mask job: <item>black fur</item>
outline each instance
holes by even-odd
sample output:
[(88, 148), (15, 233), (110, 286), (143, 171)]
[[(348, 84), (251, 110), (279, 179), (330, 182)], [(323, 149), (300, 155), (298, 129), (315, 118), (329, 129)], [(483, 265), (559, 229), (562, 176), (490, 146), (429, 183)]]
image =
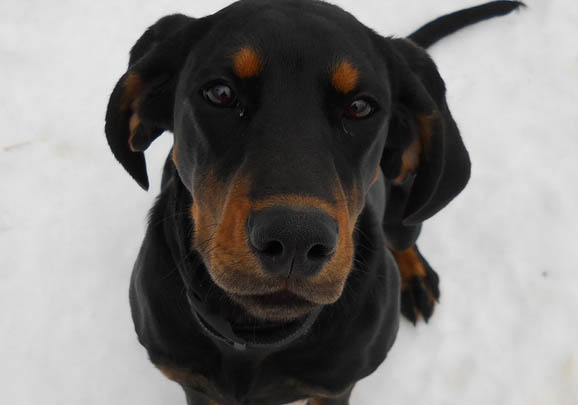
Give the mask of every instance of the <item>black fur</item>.
[[(394, 259), (386, 246), (399, 252), (415, 245), (422, 223), (449, 203), (467, 185), (470, 161), (445, 99), (445, 86), (435, 66), (423, 47), (464, 26), (518, 7), (518, 2), (496, 2), (436, 20), (410, 36), (411, 40), (383, 38), (337, 7), (312, 0), (244, 0), (205, 18), (195, 19), (181, 15), (165, 16), (145, 32), (131, 50), (129, 66), (113, 90), (106, 115), (106, 135), (114, 156), (143, 188), (149, 188), (143, 151), (164, 131), (174, 132), (177, 164), (169, 157), (164, 169), (160, 195), (151, 212), (148, 229), (133, 271), (130, 292), (132, 314), (139, 341), (147, 348), (151, 361), (183, 386), (189, 404), (205, 404), (210, 399), (222, 405), (251, 404), (281, 404), (308, 397), (332, 397), (321, 404), (345, 404), (356, 381), (372, 373), (385, 358), (397, 334), (400, 310), (400, 280)], [(206, 304), (227, 319), (250, 321), (259, 329), (268, 322), (251, 316), (214, 282), (202, 251), (190, 247), (197, 230), (190, 214), (193, 197), (210, 198), (214, 190), (199, 190), (198, 183), (210, 172), (220, 183), (231, 184), (240, 172), (251, 175), (250, 200), (257, 201), (277, 195), (303, 195), (333, 204), (336, 198), (332, 184), (341, 184), (347, 199), (362, 202), (353, 235), (355, 255), (343, 293), (335, 303), (325, 306), (309, 333), (288, 346), (277, 349), (238, 351), (205, 335), (193, 315), (186, 295), (202, 290)], [(241, 80), (231, 73), (230, 59), (235, 50), (247, 44), (256, 47), (266, 60), (257, 77)], [(328, 66), (341, 56), (351, 59), (361, 76), (358, 88), (350, 94), (341, 94), (331, 87)], [(396, 180), (402, 169), (402, 155), (420, 135), (419, 117), (427, 117), (431, 137), (420, 156), (419, 166), (400, 185)], [(228, 83), (237, 92), (239, 103), (229, 108), (214, 107), (203, 98), (203, 89), (215, 81)], [(401, 302), (406, 316), (415, 322), (415, 314), (406, 307), (419, 305), (427, 319), (434, 309), (417, 280)], [(344, 119), (343, 110), (357, 97), (371, 98), (375, 113), (364, 120)], [(437, 275), (420, 255), (428, 270), (426, 282), (438, 298)], [(136, 117), (139, 125), (131, 136), (128, 123)], [(374, 179), (377, 166), (384, 173)]]

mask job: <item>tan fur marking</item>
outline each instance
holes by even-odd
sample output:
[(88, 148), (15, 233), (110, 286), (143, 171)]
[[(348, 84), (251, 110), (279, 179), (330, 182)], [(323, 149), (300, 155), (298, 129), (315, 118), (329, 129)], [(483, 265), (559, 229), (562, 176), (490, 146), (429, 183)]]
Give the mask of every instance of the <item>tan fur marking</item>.
[[(340, 392), (330, 391), (322, 387), (304, 383), (298, 380), (293, 379), (289, 379), (287, 382), (289, 387), (293, 388), (299, 392), (308, 396), (310, 402), (311, 400), (320, 401), (317, 403), (323, 403), (323, 401), (328, 399), (333, 400), (341, 398), (349, 394), (353, 388), (353, 385), (352, 385)], [(309, 405), (310, 403), (306, 404)]]
[(417, 117), (419, 129), (419, 135), (422, 146), (424, 153), (428, 153), (429, 148), (433, 134), (433, 122), (437, 118), (438, 114), (436, 110), (432, 114), (428, 115), (420, 115)]
[[(326, 398), (322, 398), (314, 397), (312, 398), (310, 398), (306, 405), (327, 405), (328, 403)], [(347, 402), (347, 403), (343, 405), (349, 405), (349, 402)], [(332, 401), (331, 399), (331, 403), (334, 403), (333, 399)]]
[(209, 386), (209, 382), (206, 377), (199, 374), (194, 374), (187, 370), (178, 368), (158, 365), (155, 366), (168, 378), (178, 383), (186, 386), (192, 388), (202, 388), (205, 392)]
[(217, 179), (214, 173), (210, 172), (203, 175), (198, 174), (193, 185), (193, 204), (191, 208), (191, 213), (194, 223), (195, 229), (193, 241), (193, 247), (201, 251), (208, 250), (215, 231), (218, 225), (226, 196), (226, 185), (220, 183)]
[(261, 69), (261, 61), (256, 51), (251, 48), (247, 47), (243, 47), (234, 54), (233, 59), (233, 66), (234, 72), (238, 77), (242, 79), (246, 79), (251, 78), (257, 76)]
[(140, 118), (138, 115), (138, 98), (142, 90), (142, 83), (140, 78), (136, 73), (132, 72), (125, 77), (124, 84), (124, 92), (120, 108), (121, 112), (130, 113), (129, 124), (129, 137), (128, 141), (129, 149), (134, 152), (138, 152), (133, 148), (133, 139), (137, 132), (138, 127), (140, 124)]
[(249, 243), (246, 228), (246, 222), (251, 211), (251, 203), (248, 197), (249, 189), (248, 179), (240, 179), (241, 181), (229, 188), (212, 245), (216, 247), (209, 255), (215, 277), (219, 272), (218, 280), (229, 277), (228, 272), (235, 271), (235, 282), (228, 286), (230, 291), (233, 287), (240, 290), (233, 292), (241, 293), (246, 292), (248, 288), (253, 289), (246, 284), (254, 278), (260, 266), (256, 258), (249, 249)]
[[(219, 182), (214, 174), (208, 173), (193, 184), (193, 202), (191, 213), (195, 226), (193, 247), (201, 253), (214, 282), (234, 297), (234, 295), (268, 294), (284, 290), (288, 290), (318, 305), (332, 304), (340, 297), (353, 262), (354, 249), (352, 236), (356, 220), (361, 210), (362, 197), (357, 196), (357, 189), (346, 193), (339, 184), (334, 192), (336, 203), (333, 204), (315, 197), (298, 195), (279, 195), (256, 201), (249, 200), (251, 180), (243, 175), (238, 175), (225, 183)], [(279, 205), (289, 206), (298, 209), (321, 209), (337, 221), (339, 230), (336, 252), (317, 276), (309, 278), (289, 278), (269, 275), (263, 271), (259, 261), (250, 248), (246, 228), (246, 222), (251, 212)], [(252, 315), (267, 318), (256, 313)], [(278, 317), (272, 313), (270, 317)]]
[(176, 145), (174, 145), (172, 150), (171, 157), (172, 160), (175, 165), (177, 164), (178, 157), (178, 153)]
[[(167, 378), (193, 390), (199, 391), (212, 396), (218, 395), (216, 388), (205, 376), (193, 373), (186, 369), (154, 364)], [(219, 403), (213, 400), (209, 400), (211, 405), (219, 405)]]
[(375, 175), (370, 184), (370, 186), (374, 184), (380, 177), (381, 173), (381, 169), (379, 165), (376, 169)]
[(123, 99), (120, 107), (121, 111), (127, 111), (132, 110), (133, 104), (140, 94), (142, 90), (142, 83), (140, 77), (136, 73), (132, 72), (125, 77), (124, 83), (124, 90)]
[(342, 93), (346, 94), (350, 92), (355, 89), (358, 83), (359, 79), (359, 71), (355, 68), (351, 62), (345, 60), (340, 62), (333, 68), (332, 77), (332, 84), (336, 89)]
[(135, 136), (137, 132), (138, 127), (140, 124), (140, 120), (138, 114), (134, 113), (132, 113), (129, 122), (129, 131), (130, 133), (128, 141), (129, 147), (132, 152), (139, 152), (134, 148), (133, 143), (133, 139)]
[(422, 145), (420, 139), (416, 137), (410, 145), (402, 154), (402, 163), (400, 173), (393, 181), (396, 184), (400, 184), (404, 182), (406, 178), (409, 173), (414, 171), (418, 168), (420, 159), (420, 155), (422, 150)]
[(249, 183), (247, 179), (240, 176), (231, 179), (227, 185), (219, 182), (213, 173), (208, 173), (194, 185), (193, 205), (191, 211), (195, 225), (193, 247), (201, 252), (214, 282), (222, 288), (232, 293), (246, 293), (251, 292), (264, 294), (270, 291), (277, 283), (267, 282), (267, 277), (260, 269), (259, 263), (249, 248), (245, 225), (251, 209), (250, 203), (247, 196)]
[(427, 155), (433, 134), (433, 129), (432, 122), (437, 116), (437, 111), (429, 115), (419, 115), (416, 119), (418, 123), (418, 137), (413, 140), (407, 149), (405, 149), (402, 155), (402, 163), (399, 175), (392, 181), (396, 184), (400, 184), (405, 181), (409, 173), (414, 172), (419, 166), (420, 161), (423, 157), (424, 153), (426, 157)]
[(422, 278), (426, 276), (426, 271), (421, 261), (415, 248), (412, 247), (404, 251), (399, 252), (393, 251), (392, 252), (398, 265), (402, 281), (402, 289), (408, 288), (408, 282), (413, 278)]

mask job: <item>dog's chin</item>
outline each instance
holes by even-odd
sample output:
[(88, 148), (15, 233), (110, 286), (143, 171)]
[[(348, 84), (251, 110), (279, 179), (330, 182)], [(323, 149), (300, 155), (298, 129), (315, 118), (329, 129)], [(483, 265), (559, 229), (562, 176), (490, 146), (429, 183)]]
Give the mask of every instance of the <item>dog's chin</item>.
[(252, 316), (258, 319), (273, 321), (293, 321), (308, 315), (316, 309), (320, 308), (319, 304), (314, 303), (285, 290), (273, 293), (257, 295), (244, 295), (227, 293), (228, 296)]

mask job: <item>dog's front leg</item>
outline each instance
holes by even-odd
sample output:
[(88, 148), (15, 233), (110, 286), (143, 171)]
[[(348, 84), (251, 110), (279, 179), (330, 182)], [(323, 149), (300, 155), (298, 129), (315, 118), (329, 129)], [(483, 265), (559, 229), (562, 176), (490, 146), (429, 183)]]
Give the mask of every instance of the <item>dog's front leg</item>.
[(307, 405), (348, 405), (351, 394), (353, 386), (348, 390), (342, 394), (337, 397), (313, 397), (308, 400)]
[(218, 403), (210, 399), (205, 395), (199, 392), (189, 388), (183, 387), (186, 395), (187, 405), (221, 405)]

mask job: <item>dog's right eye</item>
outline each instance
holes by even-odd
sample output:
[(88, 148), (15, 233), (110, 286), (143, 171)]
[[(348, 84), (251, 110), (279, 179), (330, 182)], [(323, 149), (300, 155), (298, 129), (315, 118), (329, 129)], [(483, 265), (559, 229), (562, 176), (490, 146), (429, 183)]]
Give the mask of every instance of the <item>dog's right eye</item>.
[(368, 100), (361, 98), (354, 101), (349, 105), (345, 111), (345, 117), (353, 119), (361, 119), (366, 118), (373, 114), (375, 110), (374, 105)]
[(228, 85), (220, 83), (222, 84), (215, 84), (208, 87), (203, 90), (203, 95), (208, 102), (217, 106), (222, 107), (232, 107), (236, 105), (237, 99), (232, 89)]

